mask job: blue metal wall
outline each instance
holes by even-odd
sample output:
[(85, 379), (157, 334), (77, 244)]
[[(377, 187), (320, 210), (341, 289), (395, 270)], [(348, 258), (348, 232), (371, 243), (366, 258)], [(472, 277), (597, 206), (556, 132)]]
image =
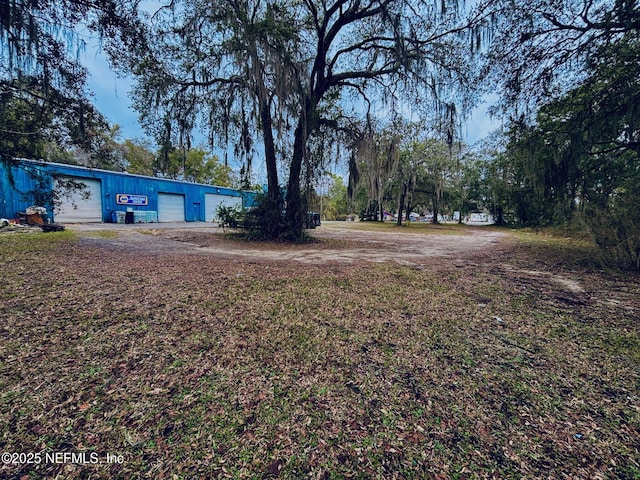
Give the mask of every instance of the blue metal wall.
[[(126, 210), (127, 206), (116, 204), (116, 194), (144, 195), (148, 197), (148, 206), (133, 206), (134, 210), (149, 211), (158, 211), (158, 193), (166, 193), (181, 194), (185, 196), (185, 220), (190, 222), (195, 221), (208, 221), (204, 218), (205, 194), (215, 194), (243, 198), (243, 206), (248, 207), (254, 205), (256, 194), (225, 187), (219, 187), (129, 174), (62, 164), (44, 163), (26, 160), (14, 161), (9, 173), (6, 162), (0, 161), (0, 217), (15, 218), (17, 212), (23, 211), (34, 203), (33, 189), (37, 186), (33, 176), (40, 174), (51, 192), (54, 176), (69, 176), (81, 182), (83, 178), (101, 180), (102, 189), (102, 216), (104, 222), (111, 222), (112, 212)], [(50, 213), (53, 209), (50, 204), (45, 206)]]
[[(43, 171), (39, 163), (35, 162), (11, 161), (12, 166), (10, 169), (5, 161), (0, 161), (0, 217), (7, 218), (15, 218), (17, 212), (24, 212), (27, 207), (34, 205), (35, 201), (35, 196), (34, 191), (37, 185), (36, 178), (41, 178), (44, 189), (51, 190), (53, 182), (52, 178)], [(53, 209), (51, 204), (43, 205), (50, 211)]]

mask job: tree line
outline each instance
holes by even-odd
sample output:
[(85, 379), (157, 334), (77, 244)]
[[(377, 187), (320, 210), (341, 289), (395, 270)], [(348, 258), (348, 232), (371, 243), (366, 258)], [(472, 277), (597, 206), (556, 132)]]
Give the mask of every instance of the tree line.
[(38, 80), (32, 79), (30, 85), (19, 87), (0, 81), (0, 88), (4, 88), (3, 102), (0, 106), (0, 152), (4, 159), (20, 158), (43, 159), (52, 162), (81, 165), (88, 167), (209, 184), (250, 188), (248, 181), (220, 162), (219, 158), (203, 147), (183, 148), (167, 144), (159, 148), (154, 148), (150, 141), (143, 139), (121, 139), (119, 125), (110, 125), (101, 113), (85, 98), (74, 99), (65, 97), (52, 87), (35, 102), (28, 98), (23, 89), (29, 89), (29, 94), (35, 94)]
[[(130, 0), (35, 2), (1, 0), (0, 31), (2, 121), (4, 157), (14, 148), (30, 148), (41, 156), (53, 155), (36, 142), (38, 135), (48, 136), (48, 146), (74, 144), (99, 157), (106, 140), (95, 134), (99, 120), (86, 93), (85, 72), (75, 60), (82, 43), (72, 29), (79, 21), (100, 35), (114, 68), (135, 79), (133, 102), (143, 125), (158, 145), (159, 161), (169, 164), (170, 152), (189, 152), (195, 130), (204, 130), (211, 147), (231, 152), (248, 177), (259, 159), (268, 183), (267, 210), (274, 212), (272, 235), (295, 240), (301, 239), (310, 188), (338, 161), (349, 167), (347, 190), (350, 200), (365, 196), (369, 205), (393, 204), (396, 211), (405, 212), (422, 203), (431, 209), (491, 208), (500, 219), (509, 214), (528, 226), (580, 221), (599, 244), (637, 262), (639, 241), (636, 214), (639, 130), (638, 125), (638, 37), (640, 14), (636, 0), (579, 0), (515, 2), (508, 0), (483, 0), (470, 7), (456, 0), (333, 0), (171, 1), (146, 11)], [(461, 126), (480, 96), (488, 90), (500, 96), (492, 111), (504, 125), (493, 144), (472, 152), (460, 145)], [(31, 106), (27, 116), (19, 113), (26, 103)], [(419, 125), (419, 136), (406, 125)]]

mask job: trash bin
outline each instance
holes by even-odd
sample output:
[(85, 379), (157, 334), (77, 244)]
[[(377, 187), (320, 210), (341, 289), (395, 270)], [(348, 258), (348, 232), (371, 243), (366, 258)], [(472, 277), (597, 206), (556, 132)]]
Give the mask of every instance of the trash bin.
[(112, 214), (114, 223), (123, 224), (125, 223), (125, 216), (126, 212), (124, 211), (113, 211)]

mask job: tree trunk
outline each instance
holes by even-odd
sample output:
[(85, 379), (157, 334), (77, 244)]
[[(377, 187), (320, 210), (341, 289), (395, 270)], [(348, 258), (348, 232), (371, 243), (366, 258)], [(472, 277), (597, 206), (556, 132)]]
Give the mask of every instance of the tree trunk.
[(300, 119), (295, 131), (295, 136), (293, 154), (290, 167), (286, 197), (287, 207), (286, 205), (285, 226), (286, 230), (284, 233), (288, 239), (298, 242), (302, 241), (304, 230), (304, 211), (300, 186), (301, 170), (308, 133), (307, 130), (307, 108)]
[(401, 226), (402, 224), (402, 218), (405, 202), (405, 200), (407, 192), (407, 184), (403, 183), (402, 187), (401, 194), (399, 201), (398, 214), (397, 222), (397, 226)]
[(505, 225), (504, 216), (504, 211), (503, 207), (499, 205), (499, 206), (496, 207), (496, 225), (501, 226)]
[(463, 222), (463, 216), (465, 201), (464, 189), (461, 186), (460, 191), (460, 203), (459, 214), (458, 223), (460, 226)]
[(255, 85), (255, 91), (258, 101), (261, 126), (265, 151), (265, 161), (267, 172), (267, 177), (268, 197), (274, 204), (278, 203), (280, 193), (277, 169), (277, 163), (273, 133), (273, 126), (269, 99), (269, 95), (262, 72), (262, 65), (257, 53), (257, 46), (253, 42), (251, 51), (253, 74)]
[(271, 114), (268, 103), (265, 104), (260, 106), (260, 112), (265, 151), (265, 160), (267, 172), (267, 176), (268, 198), (277, 203), (280, 193), (277, 169), (277, 163), (273, 135)]
[(439, 201), (438, 196), (436, 193), (433, 197), (433, 216), (432, 223), (435, 224), (440, 223), (438, 222), (439, 206)]

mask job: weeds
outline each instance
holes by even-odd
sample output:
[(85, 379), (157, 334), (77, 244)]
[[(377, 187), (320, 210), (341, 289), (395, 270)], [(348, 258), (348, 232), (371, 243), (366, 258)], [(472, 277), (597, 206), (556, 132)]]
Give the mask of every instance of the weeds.
[(84, 231), (83, 235), (89, 237), (109, 239), (118, 238), (119, 234), (117, 231), (113, 230), (95, 230), (97, 231), (85, 232)]
[[(278, 262), (242, 262), (213, 257), (172, 255), (167, 262), (150, 255), (123, 252), (117, 256), (96, 246), (78, 244), (65, 232), (25, 238), (20, 245), (0, 238), (0, 249), (13, 259), (4, 265), (0, 297), (6, 320), (0, 324), (0, 448), (6, 452), (95, 452), (123, 455), (123, 463), (77, 464), (2, 464), (1, 477), (182, 478), (561, 478), (637, 478), (640, 445), (638, 279), (581, 268), (583, 254), (551, 239), (525, 234), (497, 259), (489, 253), (464, 270), (441, 260), (419, 269), (390, 263), (307, 265)], [(552, 279), (569, 274), (582, 290), (572, 291)], [(32, 255), (21, 254), (39, 252), (36, 267)]]
[(448, 223), (446, 224), (436, 224), (425, 222), (407, 222), (399, 226), (394, 222), (340, 222), (340, 227), (358, 231), (386, 232), (393, 233), (418, 233), (432, 235), (459, 235), (464, 234), (464, 230), (470, 228), (465, 225)]
[(67, 242), (73, 241), (76, 237), (74, 233), (68, 230), (57, 232), (53, 232), (45, 233), (38, 229), (29, 229), (29, 233), (21, 233), (19, 232), (6, 234), (0, 234), (0, 256), (5, 261), (15, 258), (19, 256), (34, 253), (45, 252), (58, 245)]

